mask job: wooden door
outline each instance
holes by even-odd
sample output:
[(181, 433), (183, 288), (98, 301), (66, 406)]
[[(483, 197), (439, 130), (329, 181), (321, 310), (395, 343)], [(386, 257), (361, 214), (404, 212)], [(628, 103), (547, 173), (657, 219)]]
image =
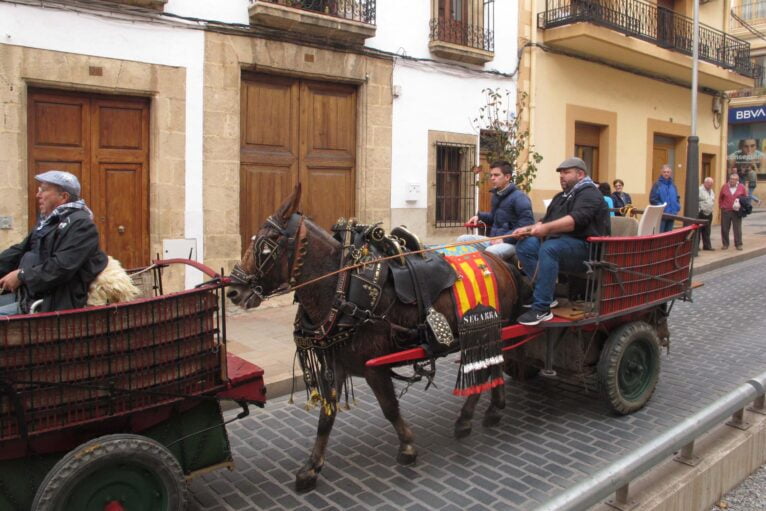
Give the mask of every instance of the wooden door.
[(93, 212), (100, 235), (102, 249), (117, 259), (128, 269), (149, 263), (148, 195), (149, 101), (144, 98), (114, 97), (40, 90), (30, 90), (28, 108), (29, 184), (29, 210), (30, 228), (38, 218), (35, 194), (38, 184), (34, 177), (38, 173), (52, 169), (66, 170), (78, 176), (82, 187), (81, 195)]
[(354, 216), (355, 205), (356, 90), (354, 86), (263, 75), (248, 75), (243, 79), (241, 113), (240, 228), (244, 252), (251, 236), (258, 231), (265, 219), (272, 214), (298, 181), (302, 183), (302, 210), (320, 225), (329, 229), (339, 217)]
[(686, 174), (684, 166), (680, 168), (673, 164), (676, 160), (673, 156), (675, 155), (675, 146), (658, 143), (655, 142), (653, 149), (652, 186), (656, 182), (660, 175), (661, 166), (667, 163), (673, 168), (672, 178), (679, 195), (679, 204), (683, 206), (683, 200), (685, 189), (685, 182)]
[(702, 153), (701, 161), (700, 176), (699, 175), (701, 185), (705, 178), (709, 177), (713, 178), (713, 170), (715, 167), (715, 155), (707, 153)]

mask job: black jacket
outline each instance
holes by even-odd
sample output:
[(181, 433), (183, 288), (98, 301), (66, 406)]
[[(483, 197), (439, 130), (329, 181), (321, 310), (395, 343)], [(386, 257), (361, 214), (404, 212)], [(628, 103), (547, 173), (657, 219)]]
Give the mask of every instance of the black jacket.
[[(601, 193), (596, 186), (586, 185), (579, 188), (569, 195), (561, 192), (553, 198), (546, 212), (543, 222), (548, 222), (571, 215), (576, 223), (573, 231), (565, 234), (577, 238), (584, 239), (590, 236), (608, 236), (611, 232), (609, 209)], [(549, 238), (554, 238), (559, 235), (554, 235)]]
[[(534, 224), (534, 220), (530, 198), (511, 183), (504, 190), (491, 189), (491, 212), (478, 212), (477, 215), (481, 221), (492, 226), (487, 236), (493, 237), (508, 234), (517, 228)], [(515, 244), (517, 239), (506, 239), (505, 242)]]
[(22, 311), (34, 300), (44, 299), (40, 312), (78, 308), (86, 306), (89, 285), (105, 267), (107, 263), (107, 256), (99, 248), (99, 235), (95, 225), (87, 212), (83, 210), (75, 210), (53, 225), (46, 226), (37, 233), (35, 229), (21, 242), (0, 253), (0, 276), (21, 268), (20, 278), (26, 295), (22, 303)]

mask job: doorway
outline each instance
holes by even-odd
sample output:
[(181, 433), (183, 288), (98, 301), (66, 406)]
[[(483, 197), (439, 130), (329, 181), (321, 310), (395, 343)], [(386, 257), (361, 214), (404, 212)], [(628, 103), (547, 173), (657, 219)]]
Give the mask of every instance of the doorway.
[(249, 239), (289, 194), (297, 181), (302, 183), (301, 209), (321, 226), (328, 229), (341, 217), (353, 217), (355, 210), (356, 115), (356, 86), (258, 74), (247, 74), (243, 76), (241, 96), (240, 201), (240, 231), (243, 251), (247, 248)]
[(125, 268), (145, 266), (149, 261), (149, 99), (145, 98), (103, 95), (35, 89), (30, 89), (28, 97), (28, 194), (29, 228), (33, 227), (39, 218), (35, 196), (39, 184), (33, 176), (52, 169), (65, 170), (77, 176), (81, 183), (81, 195), (94, 214), (94, 219), (100, 234), (100, 245), (105, 252), (120, 261)]

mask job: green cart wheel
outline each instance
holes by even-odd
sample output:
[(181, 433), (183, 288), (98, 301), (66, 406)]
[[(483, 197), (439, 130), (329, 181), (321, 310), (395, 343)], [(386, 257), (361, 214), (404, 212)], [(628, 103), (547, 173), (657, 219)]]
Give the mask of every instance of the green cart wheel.
[(164, 446), (149, 438), (131, 434), (118, 434), (99, 437), (77, 447), (64, 456), (48, 473), (37, 491), (32, 508), (38, 511), (135, 511), (141, 510), (178, 511), (186, 509), (188, 498), (188, 490), (182, 470), (177, 460)]
[(601, 391), (611, 408), (619, 414), (625, 415), (639, 410), (648, 402), (656, 387), (659, 378), (660, 366), (660, 347), (658, 335), (652, 326), (642, 321), (637, 321), (620, 326), (610, 334), (601, 353), (597, 369)]

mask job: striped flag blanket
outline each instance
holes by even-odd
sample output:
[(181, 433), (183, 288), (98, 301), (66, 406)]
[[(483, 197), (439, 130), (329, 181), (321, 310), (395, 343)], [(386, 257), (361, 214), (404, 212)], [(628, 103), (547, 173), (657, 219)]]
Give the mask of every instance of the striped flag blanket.
[(453, 395), (466, 396), (483, 392), (504, 383), (502, 372), (503, 358), (501, 348), (501, 320), (498, 313), (499, 301), (496, 278), (480, 252), (456, 256), (444, 256), (457, 272), (458, 278), (452, 289), (459, 323), (458, 330), (461, 355), (461, 362)]

